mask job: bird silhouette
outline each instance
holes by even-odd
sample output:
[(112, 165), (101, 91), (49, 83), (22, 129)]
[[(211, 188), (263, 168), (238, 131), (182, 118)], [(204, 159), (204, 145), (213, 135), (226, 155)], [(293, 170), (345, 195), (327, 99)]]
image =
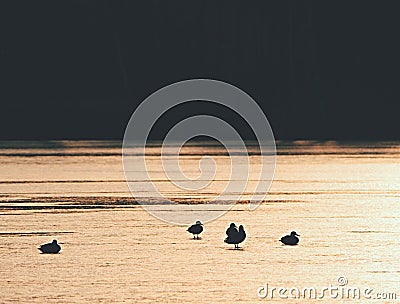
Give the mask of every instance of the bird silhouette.
[(62, 249), (61, 248), (57, 242), (57, 240), (54, 240), (50, 243), (49, 243), (42, 245), (38, 248), (42, 253), (55, 254), (60, 253), (58, 252)]
[(228, 228), (226, 232), (228, 236), (224, 241), (226, 243), (235, 245), (235, 249), (239, 249), (239, 244), (245, 240), (246, 236), (243, 225), (241, 225), (239, 226), (239, 230), (237, 230), (233, 222), (229, 228)]
[(297, 245), (299, 241), (298, 234), (294, 231), (293, 230), (290, 234), (285, 236), (280, 239), (281, 242), (286, 245)]
[(190, 226), (187, 230), (189, 232), (193, 234), (193, 239), (199, 239), (199, 235), (203, 230), (203, 225), (200, 221), (196, 221), (196, 223), (195, 224)]

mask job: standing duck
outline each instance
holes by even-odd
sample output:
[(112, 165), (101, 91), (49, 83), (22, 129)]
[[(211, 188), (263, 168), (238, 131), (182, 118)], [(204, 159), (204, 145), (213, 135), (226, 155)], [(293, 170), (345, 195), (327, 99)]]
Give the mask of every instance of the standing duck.
[(187, 230), (189, 232), (193, 234), (193, 238), (195, 239), (199, 239), (199, 235), (203, 230), (203, 225), (200, 221), (196, 221), (196, 223), (195, 224), (190, 226)]
[[(246, 236), (243, 225), (240, 225), (239, 228), (238, 232), (234, 226), (233, 229), (228, 228), (227, 232), (228, 236), (224, 241), (226, 243), (235, 245), (235, 249), (240, 249), (239, 244), (245, 240)], [(229, 235), (228, 233), (229, 231)]]

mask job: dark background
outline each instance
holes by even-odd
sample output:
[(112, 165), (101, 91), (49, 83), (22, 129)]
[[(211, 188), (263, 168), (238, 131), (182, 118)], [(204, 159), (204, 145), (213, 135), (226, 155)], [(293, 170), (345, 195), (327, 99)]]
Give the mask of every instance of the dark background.
[[(181, 80), (195, 78), (210, 78), (225, 81), (237, 86), (252, 96), (262, 107), (270, 122), (277, 139), (331, 139), (354, 140), (399, 139), (399, 112), (400, 108), (399, 71), (400, 66), (399, 17), (400, 1), (337, 1), (297, 1), (237, 1), (233, 0), (187, 1), (166, 0), (116, 1), (71, 0), (61, 1), (29, 1), (9, 0), (0, 2), (0, 103), (0, 139), (122, 139), (125, 127), (136, 106), (151, 93), (168, 84)], [(170, 121), (201, 111), (232, 115), (221, 109), (213, 109), (194, 105), (171, 112)]]

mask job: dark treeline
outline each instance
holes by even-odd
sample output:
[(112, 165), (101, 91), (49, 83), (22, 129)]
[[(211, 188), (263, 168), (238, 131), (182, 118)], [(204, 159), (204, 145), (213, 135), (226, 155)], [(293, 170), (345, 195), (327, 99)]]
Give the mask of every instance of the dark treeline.
[[(1, 42), (0, 46), (1, 108), (0, 117), (1, 139), (74, 139), (107, 138), (121, 139), (127, 122), (134, 109), (144, 98), (157, 89), (177, 81), (192, 78), (210, 78), (222, 80), (238, 86), (257, 100), (265, 112), (278, 139), (398, 139), (400, 104), (399, 80), (400, 50), (398, 35), (400, 20), (397, 15), (400, 7), (399, 1), (305, 1), (301, 0), (259, 1), (178, 1), (174, 0), (118, 1), (71, 0), (61, 1), (30, 1), (8, 0), (0, 3)], [(179, 109), (178, 113), (192, 114), (194, 109)], [(171, 112), (171, 122), (179, 116)]]

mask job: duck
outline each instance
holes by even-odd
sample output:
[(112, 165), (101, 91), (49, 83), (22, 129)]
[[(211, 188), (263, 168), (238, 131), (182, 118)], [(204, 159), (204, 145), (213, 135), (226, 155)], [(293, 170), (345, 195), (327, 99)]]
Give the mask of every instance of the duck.
[(200, 221), (196, 221), (196, 223), (195, 224), (190, 226), (187, 230), (189, 232), (193, 234), (193, 239), (199, 239), (199, 235), (203, 230), (203, 225)]
[[(227, 231), (228, 237), (223, 241), (226, 243), (235, 245), (234, 249), (240, 249), (239, 244), (243, 242), (244, 241), (246, 237), (246, 233), (244, 229), (243, 225), (240, 225), (238, 231), (236, 228), (232, 227), (233, 229), (230, 230), (231, 227), (229, 227)], [(229, 235), (228, 233), (229, 230)]]
[(298, 235), (299, 236), (301, 236), (297, 234), (296, 231), (292, 231), (290, 234), (285, 236), (280, 239), (281, 242), (286, 245), (297, 245), (299, 241)]
[(54, 240), (50, 243), (45, 244), (41, 245), (38, 249), (43, 253), (52, 254), (58, 254), (61, 249), (60, 245), (57, 242), (57, 240)]

